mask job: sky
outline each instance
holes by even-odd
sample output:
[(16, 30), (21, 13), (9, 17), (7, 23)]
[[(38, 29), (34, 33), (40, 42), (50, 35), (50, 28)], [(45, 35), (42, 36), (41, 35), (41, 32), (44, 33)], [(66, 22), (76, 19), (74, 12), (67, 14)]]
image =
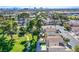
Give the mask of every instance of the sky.
[[(63, 8), (70, 6), (79, 6), (79, 0), (0, 0), (0, 6), (24, 6), (37, 7), (46, 7), (50, 6), (51, 8), (51, 6), (58, 8), (60, 5), (62, 9), (63, 5), (65, 7)], [(57, 6), (58, 7), (56, 7), (56, 6)]]

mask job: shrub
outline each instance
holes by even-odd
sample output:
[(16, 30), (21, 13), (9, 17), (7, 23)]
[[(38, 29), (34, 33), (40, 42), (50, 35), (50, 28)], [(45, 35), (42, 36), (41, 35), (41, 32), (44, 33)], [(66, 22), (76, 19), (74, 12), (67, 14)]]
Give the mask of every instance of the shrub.
[(75, 52), (79, 52), (79, 45), (76, 45), (74, 48)]
[(25, 41), (21, 42), (21, 44), (23, 45), (27, 42)]

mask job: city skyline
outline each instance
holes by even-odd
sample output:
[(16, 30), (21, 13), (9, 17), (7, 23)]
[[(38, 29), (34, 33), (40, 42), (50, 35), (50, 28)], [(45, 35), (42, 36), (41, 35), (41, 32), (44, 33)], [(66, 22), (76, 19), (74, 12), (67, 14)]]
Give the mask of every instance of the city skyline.
[(71, 9), (78, 9), (79, 7), (79, 6), (0, 6), (0, 8), (44, 8), (57, 9), (68, 9), (66, 8)]

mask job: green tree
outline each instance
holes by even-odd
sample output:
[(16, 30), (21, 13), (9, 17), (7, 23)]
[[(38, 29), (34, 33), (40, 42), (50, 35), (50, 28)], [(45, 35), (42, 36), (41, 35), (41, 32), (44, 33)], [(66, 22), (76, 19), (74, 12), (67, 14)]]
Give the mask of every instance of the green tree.
[(64, 23), (64, 28), (69, 31), (71, 28), (69, 24), (68, 23)]
[(45, 12), (41, 12), (37, 15), (36, 16), (35, 20), (38, 21), (36, 23), (36, 27), (39, 32), (41, 31), (41, 26), (44, 25), (43, 20), (44, 18), (46, 20), (48, 16)]
[(65, 45), (69, 44), (67, 43), (71, 41), (67, 38), (65, 39), (64, 37), (64, 41)]
[(2, 37), (4, 38), (4, 36), (6, 32), (7, 28), (7, 24), (8, 24), (7, 20), (3, 19), (6, 17), (0, 16), (0, 28), (2, 31), (2, 35), (3, 33)]
[(56, 28), (58, 17), (57, 13), (53, 13), (55, 14), (51, 15), (53, 20), (53, 23), (55, 27), (56, 30)]
[(19, 32), (19, 36), (25, 36), (23, 35), (27, 32), (26, 31), (24, 27), (20, 27)]
[(43, 24), (43, 20), (41, 19), (46, 19), (46, 15), (44, 13), (40, 12), (41, 13), (37, 12), (39, 13), (35, 14), (35, 16), (29, 23), (27, 27), (27, 31), (28, 30), (32, 32), (38, 32), (39, 33), (41, 29), (41, 27)]
[(76, 45), (74, 48), (75, 52), (79, 52), (79, 45)]
[[(56, 20), (59, 20), (61, 23), (62, 26), (64, 23), (64, 21), (68, 21), (68, 17), (66, 15), (59, 13), (54, 13), (53, 15), (53, 19)], [(53, 22), (57, 23), (55, 21)]]
[(10, 40), (6, 40), (6, 38), (5, 37), (1, 37), (0, 40), (0, 52), (7, 52), (11, 50), (12, 49), (14, 45), (14, 41)]
[(6, 25), (6, 32), (9, 36), (10, 34), (11, 40), (13, 40), (13, 34), (17, 33), (17, 23), (16, 23), (14, 18), (10, 18), (12, 17), (10, 15), (9, 18), (6, 22), (7, 22)]
[(17, 16), (20, 18), (28, 18), (29, 17), (29, 13), (22, 13)]

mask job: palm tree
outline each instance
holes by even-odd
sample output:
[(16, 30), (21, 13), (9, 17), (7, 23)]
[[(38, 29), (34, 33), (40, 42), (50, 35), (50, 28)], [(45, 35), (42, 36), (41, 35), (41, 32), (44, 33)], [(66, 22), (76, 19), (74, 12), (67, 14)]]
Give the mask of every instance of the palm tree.
[(2, 37), (4, 37), (6, 30), (7, 22), (8, 21), (4, 19), (4, 16), (0, 16), (0, 29), (4, 30), (1, 32), (3, 33)]
[(43, 19), (46, 19), (46, 15), (44, 13), (40, 12), (39, 14), (39, 12), (35, 14), (37, 16), (35, 18), (30, 21), (28, 27), (26, 28), (31, 30), (36, 29), (34, 30), (40, 32), (41, 28), (41, 27), (43, 24)]
[(53, 21), (55, 28), (56, 31), (56, 27), (57, 23), (56, 20), (58, 20), (58, 16), (57, 13), (54, 13), (52, 16), (52, 18), (54, 22)]
[[(4, 30), (3, 31), (2, 34), (3, 34), (1, 38), (0, 39), (0, 51), (6, 52), (5, 51), (7, 52), (11, 50), (14, 44), (12, 43), (15, 41), (11, 40), (6, 40), (6, 37), (4, 37), (6, 33), (7, 35), (11, 29), (9, 21), (11, 21), (9, 19), (7, 20), (4, 19), (4, 16), (1, 23), (0, 21), (0, 26), (1, 24), (0, 29)], [(16, 27), (15, 24), (14, 26)], [(13, 26), (12, 28), (14, 28)]]
[(24, 35), (26, 31), (24, 27), (20, 27), (19, 32), (19, 36), (24, 36)]
[(40, 30), (42, 25), (44, 25), (43, 19), (45, 19), (46, 20), (48, 16), (46, 13), (42, 12), (40, 12), (38, 16), (37, 14), (35, 19), (37, 20), (37, 24), (36, 24), (38, 29)]
[(32, 32), (33, 28), (34, 27), (36, 23), (35, 19), (33, 19), (28, 23), (27, 28), (27, 30), (28, 32)]
[(29, 18), (29, 13), (22, 13), (18, 15), (18, 17), (25, 18)]
[[(26, 23), (25, 24), (26, 29), (30, 27), (29, 23), (30, 19), (29, 20), (30, 14), (28, 13), (22, 13), (18, 15), (18, 19), (22, 18), (24, 19), (24, 23), (22, 24)], [(19, 28), (18, 31), (20, 28), (19, 26)], [(27, 31), (30, 29), (26, 30)], [(19, 21), (20, 20), (18, 20), (18, 21)]]
[(12, 17), (10, 15), (8, 21), (7, 19), (6, 30), (7, 28), (6, 32), (9, 36), (10, 34), (10, 36), (13, 41), (13, 34), (17, 32), (17, 23), (16, 23), (14, 18), (10, 18)]
[[(32, 33), (32, 38), (35, 36), (33, 35), (37, 35), (38, 37), (38, 35), (41, 30), (42, 23), (43, 21), (41, 20), (45, 18), (44, 14), (40, 13), (38, 13), (40, 14), (36, 13), (34, 18), (31, 20), (30, 21), (28, 24), (27, 29), (28, 31)], [(35, 49), (36, 43), (37, 42), (33, 39), (32, 40), (30, 43), (32, 44), (30, 45), (32, 50), (31, 51), (33, 50), (34, 51), (33, 49)]]
[(60, 20), (62, 26), (64, 23), (64, 21), (68, 21), (68, 17), (66, 15), (59, 13), (57, 13), (58, 17), (58, 20)]
[(18, 19), (21, 18), (22, 18), (26, 19), (26, 17), (28, 22), (29, 20), (30, 14), (28, 13), (22, 13), (18, 15)]

